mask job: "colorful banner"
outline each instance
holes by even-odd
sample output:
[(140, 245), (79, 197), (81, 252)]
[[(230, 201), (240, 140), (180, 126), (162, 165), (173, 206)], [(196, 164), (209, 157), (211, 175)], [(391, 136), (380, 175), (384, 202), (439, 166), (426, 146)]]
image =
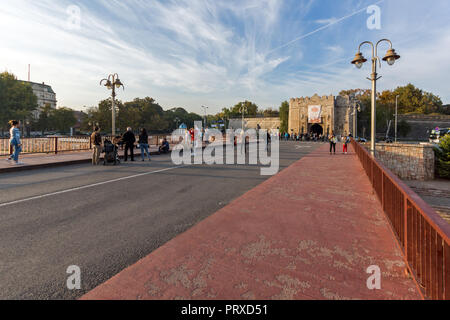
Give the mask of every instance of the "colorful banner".
[(322, 121), (321, 118), (322, 111), (322, 107), (319, 105), (315, 105), (311, 106), (308, 106), (308, 118), (309, 123), (314, 123), (314, 124), (323, 122)]

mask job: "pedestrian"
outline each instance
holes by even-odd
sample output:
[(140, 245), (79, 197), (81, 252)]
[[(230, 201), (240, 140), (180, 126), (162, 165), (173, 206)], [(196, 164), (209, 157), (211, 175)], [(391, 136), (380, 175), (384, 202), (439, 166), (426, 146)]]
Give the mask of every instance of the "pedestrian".
[(330, 155), (333, 154), (333, 150), (335, 155), (336, 153), (336, 149), (337, 139), (333, 132), (330, 137), (329, 139), (330, 143)]
[[(11, 161), (13, 159), (14, 149), (12, 144), (9, 144), (9, 158), (8, 156), (7, 161)], [(8, 123), (12, 126), (11, 127), (9, 131), (9, 132), (10, 142), (13, 136), (14, 125), (13, 127), (11, 124), (12, 121), (11, 121)]]
[(93, 147), (92, 164), (93, 165), (99, 165), (100, 161), (100, 157), (102, 149), (102, 140), (100, 132), (100, 129), (97, 125), (94, 129), (94, 131), (91, 136), (91, 142)]
[(144, 128), (143, 128), (140, 133), (138, 142), (140, 147), (141, 152), (141, 156), (143, 163), (145, 160), (145, 154), (146, 154), (149, 161), (151, 161), (150, 153), (149, 152), (148, 135), (147, 130)]
[(348, 135), (346, 138), (345, 136), (343, 147), (343, 152), (344, 154), (348, 154), (348, 145), (350, 142), (350, 138)]
[(128, 158), (128, 149), (130, 152), (131, 160), (132, 162), (135, 161), (134, 158), (134, 147), (136, 140), (136, 139), (131, 127), (127, 127), (127, 132), (123, 134), (122, 140), (125, 145), (124, 156), (124, 161), (127, 162)]
[(160, 155), (162, 153), (168, 153), (170, 150), (170, 146), (166, 138), (164, 138), (161, 146), (159, 146), (159, 151)]
[(11, 160), (7, 160), (9, 161), (13, 160), (16, 165), (22, 165), (25, 163), (19, 162), (19, 157), (20, 153), (22, 150), (22, 146), (20, 138), (19, 122), (16, 120), (10, 120), (9, 123), (11, 127), (10, 134), (10, 138), (9, 142), (10, 146), (14, 149), (14, 153), (12, 155)]

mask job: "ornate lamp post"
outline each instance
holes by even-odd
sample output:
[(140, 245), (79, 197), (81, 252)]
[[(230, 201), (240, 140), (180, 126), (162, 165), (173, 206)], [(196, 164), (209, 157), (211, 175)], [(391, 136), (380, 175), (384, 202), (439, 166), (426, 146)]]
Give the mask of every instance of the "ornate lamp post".
[(381, 62), (378, 56), (378, 45), (383, 42), (387, 42), (391, 45), (385, 56), (382, 60), (387, 62), (390, 66), (394, 65), (396, 60), (400, 59), (400, 57), (395, 51), (392, 47), (392, 42), (387, 39), (382, 39), (376, 43), (376, 45), (369, 41), (362, 42), (359, 46), (358, 51), (355, 57), (351, 63), (355, 65), (359, 70), (368, 59), (365, 59), (360, 50), (361, 50), (362, 45), (367, 44), (371, 45), (372, 49), (372, 71), (371, 78), (367, 78), (372, 82), (371, 115), (371, 144), (370, 151), (373, 157), (375, 154), (376, 125), (376, 81), (382, 77), (378, 77), (377, 70), (377, 63), (378, 61), (381, 69)]
[(207, 110), (210, 108), (206, 106), (202, 106), (202, 107), (204, 110), (205, 115), (204, 118), (204, 128), (206, 128), (207, 122)]
[(116, 95), (115, 88), (120, 89), (118, 88), (123, 87), (124, 90), (124, 86), (120, 80), (118, 74), (116, 73), (108, 76), (108, 78), (100, 80), (100, 84), (101, 86), (105, 82), (104, 86), (109, 90), (112, 90), (112, 95), (111, 93), (112, 99), (112, 136), (114, 137), (116, 134), (116, 120), (115, 99)]
[(396, 98), (395, 116), (395, 143), (397, 143), (397, 139), (398, 125), (398, 98), (401, 96), (397, 95)]
[(180, 120), (177, 116), (174, 120), (174, 121), (176, 124), (176, 129), (179, 129), (179, 126)]
[(242, 104), (240, 108), (240, 111), (242, 115), (242, 130), (245, 131), (245, 114), (246, 108), (245, 104)]
[(357, 131), (357, 120), (358, 112), (361, 112), (361, 107), (359, 102), (356, 98), (355, 95), (350, 96), (352, 107), (349, 108), (353, 108), (352, 116), (353, 118), (353, 138), (356, 139), (358, 134)]

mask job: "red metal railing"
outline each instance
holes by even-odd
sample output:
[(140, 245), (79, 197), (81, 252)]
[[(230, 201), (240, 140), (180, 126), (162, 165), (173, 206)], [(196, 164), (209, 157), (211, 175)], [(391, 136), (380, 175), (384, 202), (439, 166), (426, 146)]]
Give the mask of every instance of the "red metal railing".
[(428, 298), (436, 300), (450, 300), (450, 225), (443, 219), (413, 191), (388, 169), (370, 155), (368, 151), (355, 141), (351, 142), (367, 174), (397, 237), (402, 249), (410, 272), (420, 286), (424, 295)]

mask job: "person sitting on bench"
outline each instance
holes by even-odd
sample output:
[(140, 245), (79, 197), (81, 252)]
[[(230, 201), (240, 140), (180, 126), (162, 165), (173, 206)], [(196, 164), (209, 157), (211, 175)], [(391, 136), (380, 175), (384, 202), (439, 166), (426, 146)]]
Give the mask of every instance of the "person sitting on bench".
[(170, 149), (169, 143), (168, 142), (166, 138), (164, 138), (164, 139), (161, 146), (159, 148), (159, 153), (168, 153)]

